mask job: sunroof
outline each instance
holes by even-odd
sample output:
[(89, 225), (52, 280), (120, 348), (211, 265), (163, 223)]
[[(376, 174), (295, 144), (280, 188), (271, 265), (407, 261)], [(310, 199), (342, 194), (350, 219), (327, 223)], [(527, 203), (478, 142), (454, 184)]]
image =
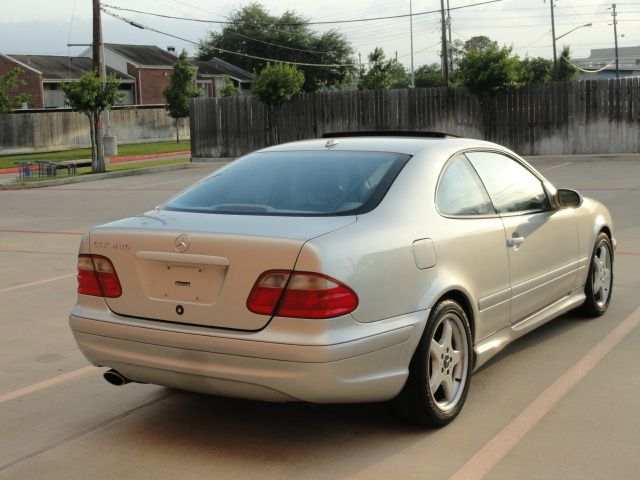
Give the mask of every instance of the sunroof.
[(333, 138), (356, 137), (393, 136), (394, 137), (407, 137), (438, 138), (444, 139), (449, 138), (459, 138), (457, 135), (441, 132), (409, 131), (353, 131), (349, 132), (332, 132), (323, 134), (321, 138)]

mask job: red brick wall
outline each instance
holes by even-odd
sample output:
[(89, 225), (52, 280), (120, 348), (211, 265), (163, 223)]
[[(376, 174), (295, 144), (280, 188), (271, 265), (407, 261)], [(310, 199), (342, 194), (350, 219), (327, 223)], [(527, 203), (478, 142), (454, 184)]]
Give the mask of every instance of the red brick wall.
[(20, 93), (26, 93), (30, 95), (30, 98), (28, 104), (29, 108), (44, 108), (42, 85), (42, 76), (29, 69), (24, 68), (14, 62), (7, 59), (6, 57), (0, 56), (0, 75), (4, 75), (16, 67), (20, 67), (22, 70), (22, 75), (19, 77), (26, 82), (26, 85), (9, 91), (10, 96), (14, 96)]
[(135, 77), (140, 80), (139, 92), (141, 89), (141, 104), (165, 104), (166, 102), (163, 92), (168, 85), (170, 81), (172, 73), (172, 69), (145, 69), (143, 68), (139, 70), (139, 77)]

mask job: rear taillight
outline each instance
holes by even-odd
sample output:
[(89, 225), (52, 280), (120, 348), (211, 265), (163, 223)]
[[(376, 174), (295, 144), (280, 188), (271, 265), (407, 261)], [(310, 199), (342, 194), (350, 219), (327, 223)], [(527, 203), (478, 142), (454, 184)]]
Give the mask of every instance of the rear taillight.
[(264, 315), (275, 315), (283, 317), (310, 318), (316, 319), (336, 317), (352, 312), (358, 305), (358, 298), (354, 291), (340, 282), (330, 277), (318, 273), (277, 270), (272, 270), (262, 274), (255, 283), (247, 301), (247, 307), (251, 312)]
[(78, 284), (78, 293), (88, 295), (98, 296), (110, 298), (116, 298), (121, 296), (122, 292), (121, 286), (116, 271), (111, 262), (108, 258), (97, 255), (81, 254), (78, 258), (78, 272), (77, 276)]

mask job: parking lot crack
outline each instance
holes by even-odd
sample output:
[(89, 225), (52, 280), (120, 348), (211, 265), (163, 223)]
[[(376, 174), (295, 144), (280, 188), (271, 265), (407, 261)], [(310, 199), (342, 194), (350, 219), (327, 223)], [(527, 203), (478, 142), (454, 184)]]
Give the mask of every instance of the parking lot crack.
[(10, 468), (41, 455), (71, 441), (78, 439), (117, 422), (143, 409), (160, 403), (174, 394), (170, 391), (141, 405), (109, 419), (99, 424), (75, 433), (28, 454), (18, 458), (0, 466), (0, 473)]

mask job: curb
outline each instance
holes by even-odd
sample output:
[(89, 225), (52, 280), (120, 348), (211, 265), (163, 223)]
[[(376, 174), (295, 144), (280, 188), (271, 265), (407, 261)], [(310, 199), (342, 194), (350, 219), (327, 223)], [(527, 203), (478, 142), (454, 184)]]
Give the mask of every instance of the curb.
[(35, 188), (39, 188), (69, 184), (88, 182), (106, 179), (140, 175), (151, 173), (155, 173), (174, 170), (197, 168), (206, 165), (194, 165), (189, 162), (184, 164), (156, 166), (152, 167), (95, 174), (91, 174), (74, 177), (23, 184), (0, 184), (0, 190), (21, 190)]
[(192, 150), (184, 150), (182, 151), (168, 152), (155, 154), (151, 154), (131, 156), (127, 156), (121, 157), (115, 156), (110, 158), (110, 163), (117, 163), (130, 161), (151, 159), (169, 157), (183, 155), (190, 155)]
[(227, 163), (231, 162), (235, 160), (240, 157), (191, 157), (192, 163)]
[[(132, 156), (110, 157), (110, 163), (119, 163), (131, 161), (147, 160), (149, 159), (164, 158), (191, 154), (191, 150), (184, 150), (182, 151), (170, 152)], [(19, 167), (8, 167), (10, 168), (0, 169), (0, 174), (4, 174), (19, 173)], [(73, 160), (64, 160), (56, 163), (73, 163)], [(37, 171), (40, 169), (36, 166), (32, 166), (31, 171)]]

